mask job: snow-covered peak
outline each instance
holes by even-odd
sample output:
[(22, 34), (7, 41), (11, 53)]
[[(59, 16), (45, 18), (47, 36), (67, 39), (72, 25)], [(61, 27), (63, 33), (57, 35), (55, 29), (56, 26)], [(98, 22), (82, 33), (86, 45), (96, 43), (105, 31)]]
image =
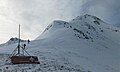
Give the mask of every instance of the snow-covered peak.
[(64, 21), (58, 20), (53, 21), (50, 25), (46, 26), (48, 27), (44, 30), (44, 32), (50, 29), (55, 29), (53, 30), (57, 29), (62, 28), (66, 25), (64, 24), (68, 24), (69, 23)]
[(73, 19), (73, 21), (76, 20), (83, 20), (88, 19), (96, 21), (102, 21), (102, 20), (95, 16), (90, 15), (88, 14), (84, 14), (86, 15), (78, 16), (77, 17)]
[(80, 16), (78, 16), (70, 21), (68, 22), (70, 23), (74, 23), (72, 24), (77, 23), (80, 25), (82, 24), (86, 24), (86, 23), (90, 25), (94, 25), (99, 26), (100, 24), (105, 25), (103, 24), (108, 24), (106, 23), (100, 19), (98, 17), (87, 14)]
[(84, 22), (85, 25), (86, 23), (93, 24), (100, 25), (101, 22), (104, 23), (103, 21), (98, 18), (98, 17), (87, 14), (84, 15), (80, 16), (78, 16), (70, 21), (69, 22), (58, 20), (53, 21), (48, 27), (47, 25), (47, 27), (44, 31), (44, 32), (47, 31), (47, 30), (53, 28), (51, 29), (55, 28), (54, 29), (62, 28), (66, 26), (69, 26), (69, 23), (73, 23), (78, 22), (79, 26), (80, 24), (84, 24), (82, 23), (80, 22)]
[(53, 21), (50, 25), (48, 25), (46, 29), (45, 29), (43, 33), (49, 30), (50, 32), (50, 30), (54, 30), (62, 28), (63, 28), (67, 27), (66, 28), (70, 27), (71, 29), (72, 25), (74, 27), (75, 26), (80, 27), (81, 25), (84, 26), (82, 25), (94, 27), (95, 26), (100, 26), (100, 23), (102, 27), (102, 25), (105, 26), (106, 26), (107, 23), (106, 23), (100, 19), (98, 17), (87, 14), (84, 15), (80, 16), (78, 16), (70, 21), (69, 22), (58, 20)]
[[(13, 44), (18, 43), (19, 39), (20, 38), (14, 37), (16, 38), (11, 38), (5, 43), (0, 45), (1, 46), (9, 45)], [(26, 42), (28, 40), (24, 40), (20, 39), (20, 42)]]
[[(18, 43), (19, 39), (20, 38), (15, 38), (17, 37), (13, 38), (9, 38), (11, 39), (6, 43), (10, 44), (14, 43)], [(24, 40), (20, 39), (20, 42), (26, 42), (26, 40)]]
[[(43, 43), (43, 45), (46, 44), (50, 45), (52, 49), (54, 48), (59, 51), (64, 51), (59, 54), (63, 54), (65, 57), (66, 58), (71, 61), (71, 63), (77, 64), (93, 72), (118, 72), (119, 70), (117, 62), (119, 62), (120, 59), (118, 58), (120, 57), (118, 53), (119, 53), (120, 49), (119, 50), (120, 44), (120, 38), (119, 40), (120, 34), (120, 29), (117, 28), (108, 24), (100, 19), (94, 16), (86, 14), (87, 15), (79, 16), (68, 22), (62, 21), (55, 21), (47, 27), (47, 30), (40, 35), (37, 39), (37, 40), (41, 40)], [(76, 56), (77, 54), (78, 56), (78, 57)], [(71, 53), (66, 53), (69, 52)]]
[[(78, 33), (83, 34), (84, 37), (86, 38), (90, 37), (88, 38), (93, 39), (93, 37), (95, 38), (99, 38), (103, 36), (110, 36), (108, 37), (112, 38), (111, 35), (113, 32), (117, 32), (116, 34), (120, 32), (120, 31), (119, 29), (112, 26), (106, 23), (100, 19), (98, 17), (87, 14), (80, 16), (78, 16), (70, 21), (69, 22), (58, 20), (53, 21), (44, 31), (37, 39), (46, 38), (50, 36), (57, 36), (56, 34), (57, 34), (60, 33), (59, 35), (62, 35), (63, 34), (64, 37), (65, 35), (68, 36), (71, 32), (72, 34), (74, 30), (74, 34), (76, 31), (76, 34), (75, 35), (79, 37), (78, 34)], [(118, 34), (117, 38), (114, 39), (117, 41), (119, 40), (117, 39), (119, 36)], [(64, 35), (65, 30), (67, 33), (65, 33)], [(57, 33), (55, 34), (55, 31)], [(65, 34), (69, 34), (67, 35)]]

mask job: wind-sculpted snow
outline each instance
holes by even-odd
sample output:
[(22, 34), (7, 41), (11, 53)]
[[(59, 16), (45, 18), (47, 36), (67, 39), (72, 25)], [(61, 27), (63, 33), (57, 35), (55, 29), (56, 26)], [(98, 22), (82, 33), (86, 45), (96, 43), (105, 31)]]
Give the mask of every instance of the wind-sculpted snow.
[[(0, 60), (1, 61), (0, 70), (3, 71), (11, 71), (11, 72), (15, 71), (23, 72), (21, 71), (32, 72), (118, 72), (120, 71), (119, 66), (120, 68), (120, 62), (119, 64), (120, 58), (120, 38), (119, 40), (120, 34), (120, 29), (114, 27), (104, 22), (100, 19), (94, 16), (86, 14), (86, 15), (76, 17), (76, 18), (68, 22), (57, 20), (52, 22), (39, 37), (36, 38), (36, 40), (31, 41), (30, 44), (26, 44), (26, 50), (32, 55), (37, 55), (39, 58), (40, 64), (36, 65), (26, 65), (28, 64), (22, 65), (10, 65), (4, 64), (2, 60)], [(17, 44), (14, 44), (7, 46), (8, 45), (0, 47), (0, 53), (4, 55), (5, 54), (10, 54), (13, 49), (17, 46)], [(10, 49), (11, 48), (10, 52), (6, 50)], [(20, 44), (27, 43), (25, 42), (24, 42)]]

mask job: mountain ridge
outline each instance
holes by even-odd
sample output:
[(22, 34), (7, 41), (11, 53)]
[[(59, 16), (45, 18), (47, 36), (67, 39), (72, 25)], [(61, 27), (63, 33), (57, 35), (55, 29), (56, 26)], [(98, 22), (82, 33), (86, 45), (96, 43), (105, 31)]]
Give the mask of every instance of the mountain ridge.
[[(112, 26), (104, 22), (98, 18), (94, 16), (86, 14), (86, 15), (76, 17), (76, 18), (68, 22), (62, 21), (52, 22), (57, 24), (52, 24), (48, 30), (47, 30), (41, 35), (36, 39), (43, 39), (45, 43), (52, 44), (56, 44), (53, 46), (59, 47), (57, 48), (68, 49), (74, 48), (73, 51), (77, 51), (74, 53), (77, 53), (79, 55), (84, 55), (82, 56), (88, 59), (92, 59), (90, 58), (91, 56), (94, 60), (92, 61), (97, 63), (96, 64), (100, 62), (100, 66), (101, 64), (104, 68), (105, 67), (104, 63), (104, 59), (105, 60), (106, 64), (110, 65), (111, 68), (111, 64), (114, 70), (110, 69), (112, 71), (110, 72), (114, 71), (116, 72), (120, 70), (118, 69), (120, 68), (116, 67), (120, 65), (114, 62), (118, 62), (119, 58), (120, 57), (118, 53), (119, 53), (120, 49), (119, 50), (120, 44), (120, 38), (119, 40), (120, 34), (120, 29)], [(98, 69), (94, 71), (96, 72), (100, 72), (100, 69)], [(71, 61), (71, 59), (75, 62), (73, 59), (68, 57)], [(87, 63), (91, 65), (90, 61), (89, 63), (88, 61)], [(86, 55), (86, 52), (88, 52), (88, 55)], [(102, 71), (105, 72), (107, 72), (107, 70)], [(79, 61), (77, 62), (83, 64)], [(80, 60), (81, 59), (77, 59), (75, 60)], [(107, 60), (109, 61), (107, 63), (106, 60)], [(90, 49), (88, 48), (92, 48), (92, 50)], [(92, 66), (94, 70), (94, 68), (92, 65), (91, 68)], [(83, 51), (83, 52), (81, 51), (82, 49)], [(79, 53), (80, 51), (82, 53)], [(58, 26), (53, 26), (56, 25)], [(96, 60), (97, 57), (97, 62)], [(78, 50), (79, 52), (77, 52)], [(107, 59), (111, 59), (109, 60)], [(82, 47), (84, 48), (81, 48)], [(115, 59), (117, 60), (114, 60)], [(84, 67), (84, 64), (83, 65)]]
[[(0, 44), (0, 46), (10, 45), (13, 44), (18, 43), (19, 39), (20, 38), (15, 37), (14, 39), (13, 37), (9, 39), (6, 43)], [(20, 39), (20, 42), (27, 42), (27, 40), (24, 40)]]
[[(55, 71), (64, 72), (68, 71), (73, 72), (119, 72), (119, 66), (120, 54), (119, 56), (120, 48), (120, 38), (119, 40), (120, 34), (120, 29), (117, 28), (107, 24), (100, 19), (94, 16), (86, 14), (86, 15), (76, 17), (76, 18), (68, 22), (64, 21), (57, 20), (52, 22), (44, 31), (41, 35), (36, 38), (35, 40), (31, 41), (29, 45), (27, 45), (27, 51), (30, 53), (39, 57), (41, 64), (34, 67), (31, 67), (30, 71), (48, 71), (57, 72)], [(12, 53), (5, 50), (9, 48), (9, 47), (5, 46), (4, 49), (1, 46), (0, 49), (3, 51), (0, 51), (0, 53)], [(11, 46), (11, 47), (15, 46), (15, 44), (9, 46)], [(14, 69), (14, 66), (9, 67)], [(21, 69), (25, 69), (24, 67)], [(29, 71), (28, 69), (25, 70)]]

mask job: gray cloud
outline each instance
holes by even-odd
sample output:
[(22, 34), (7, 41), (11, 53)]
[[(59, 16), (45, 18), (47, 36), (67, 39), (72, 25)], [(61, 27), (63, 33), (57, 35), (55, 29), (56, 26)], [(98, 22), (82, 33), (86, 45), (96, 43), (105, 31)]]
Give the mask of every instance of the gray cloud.
[(82, 11), (84, 13), (89, 13), (93, 15), (95, 15), (99, 17), (107, 22), (111, 24), (119, 24), (120, 22), (118, 19), (120, 18), (120, 3), (119, 5), (120, 1), (120, 0), (88, 0), (90, 1), (86, 1), (86, 3), (82, 6), (82, 10), (79, 11)]

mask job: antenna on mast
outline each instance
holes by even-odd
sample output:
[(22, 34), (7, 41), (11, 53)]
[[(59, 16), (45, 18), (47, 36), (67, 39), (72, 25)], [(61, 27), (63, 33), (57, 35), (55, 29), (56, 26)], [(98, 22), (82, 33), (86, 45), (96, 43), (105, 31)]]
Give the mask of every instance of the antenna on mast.
[(18, 40), (18, 54), (20, 57), (20, 23), (19, 25), (19, 29)]
[[(40, 64), (40, 63), (37, 56), (32, 56), (24, 49), (23, 48), (25, 47), (20, 46), (20, 23), (19, 25), (19, 30), (18, 39), (19, 37), (18, 42), (18, 46), (17, 47), (12, 53), (6, 61), (10, 58), (11, 59), (11, 63), (16, 64)], [(23, 54), (19, 51), (23, 50), (27, 55), (24, 55), (24, 52)], [(18, 53), (16, 53), (17, 51), (18, 49)], [(21, 53), (21, 54), (20, 55), (20, 53)], [(28, 55), (30, 56), (27, 56)]]

